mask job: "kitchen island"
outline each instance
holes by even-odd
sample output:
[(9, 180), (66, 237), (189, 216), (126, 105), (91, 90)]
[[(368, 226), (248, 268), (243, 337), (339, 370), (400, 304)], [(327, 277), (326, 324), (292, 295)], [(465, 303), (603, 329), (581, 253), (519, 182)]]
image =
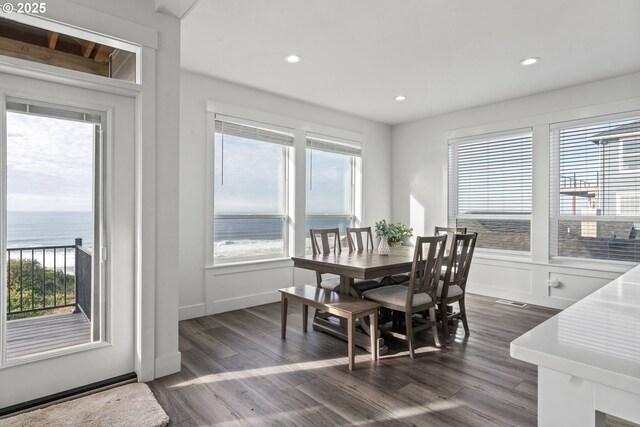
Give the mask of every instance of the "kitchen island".
[(538, 426), (578, 426), (583, 427), (604, 425), (606, 413), (636, 423), (640, 423), (640, 265), (631, 270), (515, 340), (511, 344), (511, 356), (538, 366)]

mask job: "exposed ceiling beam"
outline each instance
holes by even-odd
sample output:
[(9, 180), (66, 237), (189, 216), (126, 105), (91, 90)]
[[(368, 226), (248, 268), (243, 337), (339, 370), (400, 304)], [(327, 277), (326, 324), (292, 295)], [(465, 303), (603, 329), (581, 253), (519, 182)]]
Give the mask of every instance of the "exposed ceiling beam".
[(84, 46), (83, 56), (84, 58), (88, 58), (93, 50), (96, 43), (94, 42), (88, 42), (86, 46), (85, 48)]
[(115, 49), (115, 48), (103, 45), (98, 45), (95, 56), (94, 55), (94, 60), (101, 62), (105, 62), (109, 60), (109, 56), (112, 54)]
[(48, 45), (49, 49), (55, 49), (57, 42), (59, 33), (57, 32), (49, 32), (47, 35), (48, 41)]
[(109, 77), (109, 66), (105, 63), (101, 63), (89, 58), (85, 58), (80, 56), (14, 40), (2, 37), (0, 37), (0, 55), (6, 55), (12, 57), (74, 70)]
[(155, 7), (156, 11), (172, 15), (180, 19), (182, 19), (195, 5), (199, 0), (155, 0)]

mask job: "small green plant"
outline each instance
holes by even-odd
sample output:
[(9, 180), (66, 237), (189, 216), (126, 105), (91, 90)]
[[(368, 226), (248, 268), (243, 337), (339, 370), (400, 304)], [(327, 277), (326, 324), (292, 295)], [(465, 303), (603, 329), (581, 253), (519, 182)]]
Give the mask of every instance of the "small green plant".
[(392, 244), (397, 243), (401, 243), (405, 237), (409, 237), (413, 236), (413, 229), (401, 223), (394, 224), (390, 223), (384, 219), (375, 223), (375, 227), (376, 237), (385, 238), (387, 239), (388, 243)]

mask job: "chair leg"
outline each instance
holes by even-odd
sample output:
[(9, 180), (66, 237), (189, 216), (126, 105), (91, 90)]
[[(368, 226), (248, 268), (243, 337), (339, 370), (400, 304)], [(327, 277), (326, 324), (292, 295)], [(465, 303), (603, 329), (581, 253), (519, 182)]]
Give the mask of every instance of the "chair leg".
[(304, 304), (302, 304), (303, 327), (303, 332), (306, 333), (308, 328), (308, 305)]
[(348, 358), (349, 370), (351, 371), (354, 369), (355, 347), (354, 341), (355, 337), (354, 338), (355, 332), (355, 319), (352, 314), (348, 318)]
[(462, 320), (465, 333), (465, 335), (469, 335), (470, 334), (466, 315), (466, 310), (465, 305), (464, 298), (458, 301), (459, 305), (460, 312), (460, 316)]
[(414, 360), (414, 343), (413, 339), (412, 320), (412, 313), (406, 311), (405, 315), (406, 333), (408, 341), (410, 357)]
[(436, 316), (435, 307), (431, 307), (429, 310), (429, 315), (432, 322), (432, 333), (434, 338), (435, 346), (437, 347), (441, 347), (441, 346), (438, 333), (437, 322)]
[(283, 339), (286, 338), (287, 315), (287, 310), (288, 300), (283, 293), (281, 297), (281, 336)]
[(447, 308), (445, 304), (441, 304), (440, 307), (441, 316), (441, 320), (444, 338), (446, 344), (450, 344), (450, 338), (449, 334), (448, 321)]

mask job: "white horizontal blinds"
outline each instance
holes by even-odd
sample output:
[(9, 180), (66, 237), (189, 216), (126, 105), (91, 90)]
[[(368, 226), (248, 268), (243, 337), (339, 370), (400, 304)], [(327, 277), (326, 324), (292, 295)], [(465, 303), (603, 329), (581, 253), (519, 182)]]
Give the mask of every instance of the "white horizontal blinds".
[(336, 137), (307, 132), (306, 137), (306, 142), (307, 148), (328, 152), (358, 157), (362, 157), (362, 142), (350, 140)]
[(532, 200), (532, 134), (529, 132), (498, 136), (463, 142), (454, 142), (453, 154), (456, 158), (455, 167), (455, 176), (451, 177), (456, 185), (455, 200), (450, 200), (456, 212), (456, 227), (467, 227), (469, 232), (478, 232), (479, 236), (477, 245), (482, 248), (521, 251), (530, 251), (530, 220)]
[(101, 123), (101, 116), (99, 113), (91, 112), (75, 111), (71, 109), (64, 108), (58, 108), (44, 105), (28, 103), (19, 101), (8, 100), (6, 106), (7, 111), (24, 113), (28, 114), (61, 119), (78, 121), (99, 124)]
[(287, 146), (293, 146), (294, 140), (294, 133), (292, 129), (281, 127), (274, 125), (267, 124), (216, 114), (215, 119), (215, 129), (216, 133), (254, 140), (272, 143)]
[(640, 223), (640, 117), (635, 117), (586, 123), (566, 124), (552, 127), (551, 133), (552, 147), (552, 171), (551, 254), (555, 256), (640, 262), (640, 247), (634, 225)]

